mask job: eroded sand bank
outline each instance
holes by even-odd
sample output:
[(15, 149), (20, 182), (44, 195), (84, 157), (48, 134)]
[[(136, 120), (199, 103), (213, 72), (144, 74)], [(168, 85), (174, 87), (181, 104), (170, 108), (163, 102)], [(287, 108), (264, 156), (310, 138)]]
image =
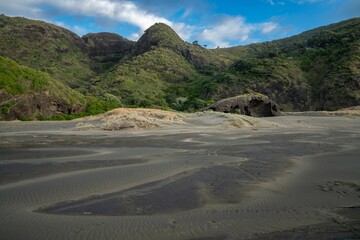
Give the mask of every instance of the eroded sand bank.
[(300, 116), (286, 116), (263, 119), (242, 118), (209, 113), (187, 116), (176, 116), (170, 120), (160, 116), (160, 124), (150, 130), (136, 130), (132, 128), (120, 131), (104, 131), (101, 126), (111, 123), (99, 118), (68, 122), (0, 122), (0, 235), (2, 239), (282, 239), (300, 239), (308, 237), (315, 239), (329, 239), (333, 237), (348, 239), (358, 239), (360, 226), (360, 156), (358, 152), (360, 145), (360, 117)]

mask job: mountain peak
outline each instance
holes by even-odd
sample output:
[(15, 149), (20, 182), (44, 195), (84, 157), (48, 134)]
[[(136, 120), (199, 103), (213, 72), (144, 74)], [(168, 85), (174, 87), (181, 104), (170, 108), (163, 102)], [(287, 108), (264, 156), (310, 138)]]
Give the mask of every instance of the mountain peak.
[(149, 28), (148, 28), (142, 36), (138, 41), (136, 45), (136, 53), (139, 54), (143, 53), (147, 51), (152, 47), (162, 47), (174, 49), (178, 49), (182, 47), (181, 46), (185, 44), (184, 42), (174, 30), (169, 26), (163, 23), (156, 23)]
[(176, 32), (168, 25), (164, 23), (159, 22), (157, 23), (156, 23), (149, 27), (145, 32), (158, 31), (170, 31), (175, 33), (176, 35)]

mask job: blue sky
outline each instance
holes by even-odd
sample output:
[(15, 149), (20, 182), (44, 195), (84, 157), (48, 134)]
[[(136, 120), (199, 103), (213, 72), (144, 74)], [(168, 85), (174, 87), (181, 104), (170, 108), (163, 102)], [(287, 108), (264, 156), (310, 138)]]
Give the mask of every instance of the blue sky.
[(108, 0), (0, 0), (0, 12), (10, 16), (20, 16), (47, 21), (67, 28), (81, 35), (91, 32), (102, 32), (107, 31), (117, 33), (125, 37), (136, 41), (148, 27), (157, 22), (162, 22), (171, 26), (185, 40), (189, 42), (197, 40), (201, 44), (211, 47), (224, 47), (249, 44), (249, 43), (266, 41), (290, 36), (315, 27), (325, 25), (354, 17), (360, 17), (360, 0), (217, 0)]

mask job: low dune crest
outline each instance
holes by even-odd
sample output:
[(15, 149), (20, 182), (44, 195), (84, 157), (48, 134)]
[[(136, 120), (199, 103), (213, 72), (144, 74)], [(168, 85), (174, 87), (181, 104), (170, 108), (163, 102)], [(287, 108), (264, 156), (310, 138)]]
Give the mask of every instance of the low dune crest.
[(103, 114), (98, 115), (81, 119), (80, 120), (76, 127), (78, 130), (99, 129), (110, 131), (116, 130), (133, 129), (143, 130), (157, 128), (162, 128), (170, 126), (180, 126), (203, 127), (222, 126), (226, 128), (232, 127), (243, 128), (274, 127), (275, 125), (265, 120), (237, 114), (233, 114), (214, 112), (183, 113), (153, 109), (127, 108), (118, 108)]
[(88, 129), (97, 128), (110, 131), (114, 130), (131, 129), (147, 129), (158, 128), (166, 126), (172, 124), (181, 124), (186, 115), (182, 113), (173, 112), (155, 109), (129, 108), (118, 108), (105, 113), (94, 116), (83, 118), (79, 124), (77, 124), (77, 129), (84, 130)]

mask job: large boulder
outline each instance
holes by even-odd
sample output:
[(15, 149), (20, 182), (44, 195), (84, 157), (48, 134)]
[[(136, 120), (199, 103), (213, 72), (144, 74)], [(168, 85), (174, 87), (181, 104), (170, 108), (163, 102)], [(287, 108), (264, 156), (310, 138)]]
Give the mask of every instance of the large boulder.
[(247, 95), (242, 95), (234, 97), (221, 100), (207, 107), (207, 110), (210, 110), (227, 113), (235, 113), (249, 116), (258, 117), (263, 117), (278, 116), (281, 114), (280, 109), (277, 103), (268, 98), (267, 96), (259, 94), (245, 94)]

